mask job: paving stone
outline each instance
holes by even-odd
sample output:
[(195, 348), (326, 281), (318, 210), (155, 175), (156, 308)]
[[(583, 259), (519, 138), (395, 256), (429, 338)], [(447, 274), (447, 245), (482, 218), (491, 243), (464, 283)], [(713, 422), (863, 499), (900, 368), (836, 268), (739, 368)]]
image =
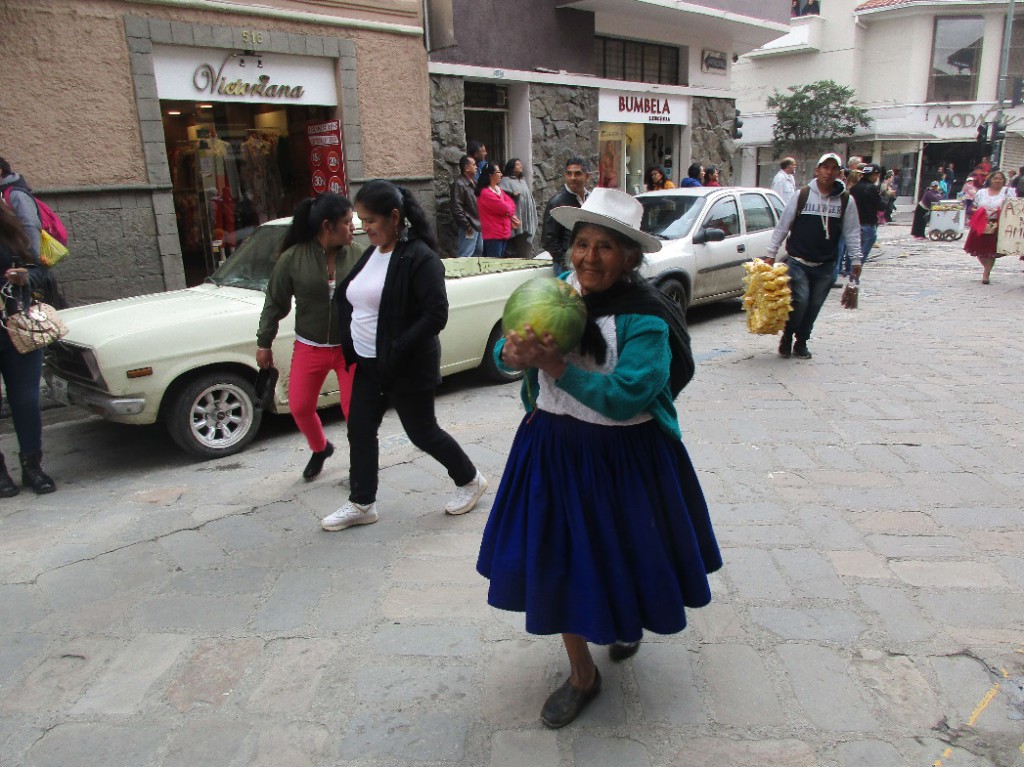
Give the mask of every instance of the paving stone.
[(365, 624), (372, 611), (376, 609), (377, 597), (384, 584), (369, 582), (361, 582), (353, 589), (353, 575), (346, 571), (333, 574), (331, 591), (324, 597), (312, 619), (319, 631), (345, 632)]
[(251, 767), (314, 767), (321, 764), (336, 764), (337, 760), (332, 747), (329, 728), (320, 724), (307, 722), (291, 722), (282, 724), (266, 724), (260, 726), (253, 754), (249, 755), (245, 764)]
[(745, 645), (726, 645), (704, 646), (699, 653), (702, 673), (708, 684), (712, 717), (719, 723), (743, 728), (785, 724), (786, 717), (774, 692), (770, 675), (766, 669), (758, 652), (752, 647)]
[(1005, 587), (1006, 583), (996, 569), (986, 563), (962, 561), (947, 561), (941, 562), (908, 560), (891, 562), (890, 566), (899, 578), (915, 586), (926, 587)]
[(786, 580), (774, 562), (769, 552), (751, 548), (728, 548), (723, 551), (723, 558), (728, 564), (727, 576), (739, 595), (745, 599), (758, 599), (787, 600), (792, 599), (793, 594)]
[(194, 767), (201, 764), (231, 764), (250, 729), (247, 723), (225, 720), (205, 719), (185, 723), (182, 729), (173, 734), (167, 748), (167, 754), (162, 763), (162, 767)]
[(107, 767), (151, 764), (160, 752), (170, 729), (166, 723), (143, 723), (127, 725), (110, 725), (102, 723), (83, 723), (71, 722), (59, 724), (45, 732), (42, 736), (29, 750), (25, 762), (33, 767), (67, 767), (72, 764), (78, 767)]
[(865, 604), (880, 615), (890, 636), (898, 642), (913, 642), (927, 639), (935, 632), (935, 628), (928, 622), (925, 616), (909, 597), (898, 588), (865, 584), (858, 587), (858, 592)]
[(737, 613), (736, 609), (728, 605), (713, 601), (710, 605), (698, 610), (692, 610), (687, 612), (688, 624), (706, 642), (718, 642), (737, 639), (744, 636), (746, 624), (745, 620)]
[(1016, 508), (988, 507), (971, 508), (937, 509), (932, 510), (931, 515), (941, 525), (953, 528), (983, 530), (996, 530), (1005, 529), (1013, 531), (1018, 531), (1024, 527), (1024, 509)]
[(66, 710), (78, 700), (89, 683), (117, 651), (117, 640), (100, 637), (85, 637), (51, 644), (47, 653), (16, 687), (5, 695), (0, 710), (13, 712), (22, 711), (43, 711), (52, 713)]
[(413, 655), (443, 657), (474, 656), (480, 651), (476, 628), (465, 626), (437, 625), (401, 625), (383, 626), (375, 633), (371, 641), (373, 646), (382, 653), (397, 655)]
[(538, 767), (549, 765), (554, 766), (559, 764), (559, 752), (556, 732), (550, 730), (520, 731), (504, 730), (496, 732), (492, 738), (489, 767), (522, 767), (529, 764)]
[(208, 568), (224, 558), (224, 551), (219, 545), (200, 532), (192, 530), (185, 530), (162, 538), (159, 542), (160, 547), (166, 552), (178, 567), (186, 570), (194, 568)]
[(634, 740), (618, 738), (606, 738), (584, 733), (573, 743), (573, 763), (581, 767), (621, 767), (626, 764), (632, 767), (650, 767), (651, 763), (649, 755), (642, 744)]
[(482, 604), (486, 604), (487, 585), (483, 579), (478, 579), (477, 585), (450, 585), (443, 589), (406, 588), (398, 586), (391, 588), (384, 597), (381, 610), (384, 617), (397, 620), (434, 620), (468, 618), (476, 615)]
[[(22, 633), (15, 634), (3, 634), (0, 643), (0, 699), (2, 699), (5, 691), (10, 689), (10, 682), (24, 672), (25, 668), (32, 658), (41, 652), (47, 645), (48, 637), (40, 634)], [(3, 624), (9, 626), (13, 624)]]
[(472, 666), (406, 663), (396, 662), (389, 666), (374, 665), (358, 668), (353, 672), (354, 690), (357, 701), (361, 703), (379, 703), (384, 702), (410, 705), (419, 700), (434, 706), (442, 707), (476, 705), (479, 689), (474, 678), (474, 670)]
[(836, 750), (842, 767), (905, 767), (912, 767), (895, 747), (886, 742), (874, 740), (861, 740), (841, 744)]
[(795, 549), (776, 549), (773, 553), (774, 558), (787, 578), (805, 595), (813, 598), (846, 599), (849, 595), (830, 563), (815, 550), (804, 548)]
[(480, 535), (475, 533), (439, 533), (427, 535), (420, 535), (408, 541), (404, 548), (403, 553), (408, 556), (458, 557), (456, 558), (473, 557), (475, 566), (475, 559), (480, 549)]
[(912, 659), (905, 656), (891, 656), (877, 650), (863, 650), (854, 658), (853, 666), (874, 704), (876, 709), (885, 713), (885, 717), (912, 733), (929, 730), (938, 726), (944, 714), (928, 680)]
[(938, 526), (931, 516), (925, 513), (916, 511), (883, 511), (859, 512), (853, 516), (854, 525), (865, 531), (877, 533), (920, 534), (930, 534), (938, 531)]
[(258, 631), (285, 631), (305, 625), (310, 619), (313, 610), (319, 602), (329, 583), (320, 570), (296, 569), (281, 574), (277, 582), (273, 585), (271, 594), (252, 619), (252, 627)]
[(806, 639), (845, 645), (854, 643), (867, 627), (852, 611), (840, 608), (801, 608), (767, 607), (749, 607), (749, 613), (755, 622), (784, 639)]
[(917, 596), (917, 600), (927, 615), (948, 626), (1007, 628), (1024, 628), (1024, 617), (1019, 608), (1021, 599), (1016, 595), (967, 589), (955, 589), (951, 588), (940, 591), (923, 591)]
[(820, 542), (827, 541), (830, 548), (839, 549), (859, 549), (864, 547), (863, 538), (856, 528), (852, 526), (848, 520), (849, 515), (840, 513), (834, 509), (815, 505), (804, 505), (796, 511), (802, 527), (808, 531), (811, 546), (817, 548)]
[(339, 662), (339, 655), (343, 652), (336, 641), (324, 639), (296, 639), (279, 640), (271, 643), (264, 655), (265, 671), (261, 682), (256, 686), (248, 700), (247, 707), (252, 710), (278, 713), (297, 719), (308, 715), (325, 671), (333, 664)]
[(885, 535), (869, 535), (865, 537), (869, 546), (883, 556), (889, 558), (905, 558), (909, 559), (962, 557), (966, 554), (963, 540), (953, 536)]
[(554, 672), (552, 659), (554, 646), (552, 640), (540, 638), (535, 640), (520, 639), (495, 643), (483, 682), (480, 714), (484, 720), (502, 727), (536, 725), (544, 701), (562, 682), (567, 674)]
[(406, 764), (417, 762), (460, 761), (464, 758), (469, 727), (467, 720), (454, 718), (442, 713), (360, 710), (349, 721), (339, 745), (339, 756), (343, 759), (356, 760), (379, 759), (388, 764)]
[(669, 767), (745, 767), (820, 767), (812, 748), (805, 742), (793, 739), (783, 740), (756, 739), (744, 740), (699, 737), (687, 740), (687, 745), (669, 762)]
[(693, 652), (681, 644), (665, 642), (645, 642), (632, 665), (632, 670), (636, 680), (638, 698), (645, 719), (653, 721), (666, 721), (677, 726), (701, 724), (707, 720), (700, 692), (693, 670)]
[(170, 634), (141, 635), (133, 639), (124, 650), (117, 654), (71, 711), (74, 716), (94, 714), (129, 716), (141, 707), (144, 699), (154, 683), (174, 665), (182, 654), (187, 651), (191, 643), (189, 637)]
[(870, 579), (893, 579), (894, 575), (887, 567), (884, 559), (868, 551), (830, 551), (826, 553), (837, 573), (842, 576)]
[(837, 651), (812, 645), (791, 643), (778, 646), (776, 650), (786, 669), (796, 699), (806, 715), (815, 726), (828, 731), (876, 732), (880, 726), (866, 703), (863, 688), (856, 683), (850, 674), (849, 665)]
[(397, 583), (424, 584), (443, 584), (454, 583), (480, 585), (481, 577), (475, 570), (475, 559), (457, 559), (453, 558), (435, 559), (422, 559), (405, 557), (397, 560), (392, 569), (391, 579)]
[(237, 684), (246, 672), (251, 661), (259, 655), (264, 643), (257, 638), (205, 642), (197, 648), (182, 670), (178, 673), (166, 690), (167, 699), (181, 712), (187, 712), (199, 707), (220, 708), (233, 693)]
[(198, 595), (180, 595), (156, 598), (144, 601), (138, 606), (136, 624), (139, 629), (153, 631), (169, 631), (199, 628), (208, 631), (221, 631), (233, 629), (246, 623), (256, 604), (256, 598), (251, 595), (214, 596)]
[(1009, 704), (1006, 688), (1007, 682), (997, 671), (991, 670), (980, 659), (959, 655), (945, 657), (932, 657), (930, 661), (949, 706), (947, 713), (950, 726), (957, 730), (964, 725), (971, 725), (979, 730), (1007, 733), (1019, 738), (1021, 731), (1020, 711), (1013, 709)]

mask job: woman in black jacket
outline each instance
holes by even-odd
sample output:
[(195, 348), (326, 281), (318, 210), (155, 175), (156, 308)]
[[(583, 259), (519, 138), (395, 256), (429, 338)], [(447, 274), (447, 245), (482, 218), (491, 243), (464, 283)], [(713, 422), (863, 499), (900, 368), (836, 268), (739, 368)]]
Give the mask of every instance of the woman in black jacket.
[(444, 268), (436, 252), (436, 242), (423, 210), (409, 191), (384, 180), (366, 182), (355, 197), (356, 210), (371, 244), (333, 296), (339, 312), (342, 347), (347, 364), (356, 364), (348, 425), (350, 452), (350, 494), (348, 502), (321, 521), (324, 530), (339, 531), (354, 525), (373, 524), (378, 518), (375, 502), (378, 485), (379, 457), (378, 430), (388, 405), (394, 407), (411, 442), (443, 464), (458, 488), (444, 512), (455, 515), (469, 512), (487, 489), (487, 482), (455, 440), (438, 426), (434, 409), (434, 393), (440, 378), (440, 347), (438, 335), (447, 322), (448, 304), (444, 281)]

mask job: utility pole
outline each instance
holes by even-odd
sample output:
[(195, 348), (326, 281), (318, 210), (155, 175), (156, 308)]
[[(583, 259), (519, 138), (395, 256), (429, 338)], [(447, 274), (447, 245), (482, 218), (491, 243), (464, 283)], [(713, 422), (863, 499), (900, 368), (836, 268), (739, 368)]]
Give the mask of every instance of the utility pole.
[(1002, 152), (1006, 126), (1004, 111), (1009, 55), (1012, 35), (1015, 5), (1015, 0), (1009, 0), (1009, 4), (1004, 32), (997, 89), (998, 111), (992, 127), (993, 147), (993, 153), (990, 159), (994, 166), (1001, 167)]

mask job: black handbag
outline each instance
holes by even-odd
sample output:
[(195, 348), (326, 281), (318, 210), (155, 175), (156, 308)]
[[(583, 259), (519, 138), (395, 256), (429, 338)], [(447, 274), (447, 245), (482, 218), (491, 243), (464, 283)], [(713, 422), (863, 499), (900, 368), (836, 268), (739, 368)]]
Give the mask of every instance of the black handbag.
[(279, 377), (279, 371), (276, 367), (260, 368), (257, 373), (254, 387), (255, 393), (255, 407), (262, 409), (269, 409), (272, 407), (274, 394)]

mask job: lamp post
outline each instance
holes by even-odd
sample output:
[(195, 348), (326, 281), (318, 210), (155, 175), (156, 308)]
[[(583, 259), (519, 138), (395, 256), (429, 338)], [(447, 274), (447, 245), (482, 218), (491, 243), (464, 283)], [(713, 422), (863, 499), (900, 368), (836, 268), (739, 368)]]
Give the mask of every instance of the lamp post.
[(993, 128), (993, 152), (991, 160), (997, 167), (1002, 167), (1002, 155), (1006, 123), (1003, 109), (1005, 102), (1007, 76), (1015, 7), (1015, 0), (1009, 0), (1009, 5), (1006, 17), (997, 88), (998, 109)]

